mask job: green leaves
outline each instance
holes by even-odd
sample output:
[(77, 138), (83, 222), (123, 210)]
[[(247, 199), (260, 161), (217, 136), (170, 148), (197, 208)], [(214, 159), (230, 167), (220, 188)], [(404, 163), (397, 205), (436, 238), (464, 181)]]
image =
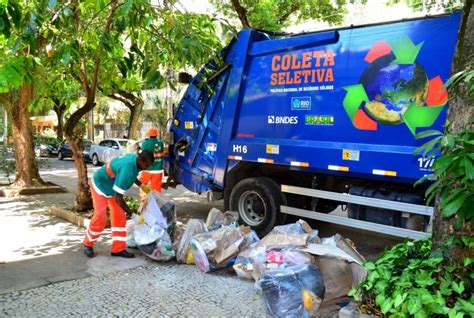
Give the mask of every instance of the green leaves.
[[(467, 304), (465, 295), (472, 293), (472, 286), (467, 277), (472, 270), (463, 266), (472, 266), (473, 260), (466, 259), (463, 264), (454, 263), (438, 255), (443, 255), (444, 245), (440, 250), (431, 251), (432, 245), (431, 239), (425, 239), (414, 241), (409, 241), (395, 245), (391, 248), (383, 252), (375, 262), (367, 262), (363, 265), (369, 270), (368, 276), (359, 286), (350, 291), (350, 296), (358, 299), (360, 294), (365, 308), (369, 307), (371, 313), (379, 311), (384, 315), (391, 317), (430, 317), (434, 315), (449, 315), (455, 318), (457, 313), (465, 313)], [(449, 241), (445, 245), (459, 244), (459, 241)], [(464, 242), (471, 244), (470, 238), (465, 237)]]

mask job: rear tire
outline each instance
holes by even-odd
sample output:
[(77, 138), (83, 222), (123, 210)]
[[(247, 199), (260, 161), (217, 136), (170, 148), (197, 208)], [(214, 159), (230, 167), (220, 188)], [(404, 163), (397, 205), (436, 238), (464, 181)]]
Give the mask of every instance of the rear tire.
[(58, 154), (58, 160), (64, 160), (64, 157), (61, 151), (59, 151)]
[(280, 213), (280, 205), (286, 205), (286, 197), (280, 192), (280, 187), (276, 182), (269, 178), (261, 177), (256, 178), (249, 178), (242, 180), (235, 185), (231, 192), (229, 201), (230, 209), (239, 213), (239, 222), (250, 226), (261, 237), (269, 233), (275, 225), (282, 224), (285, 220), (285, 214)]
[(92, 164), (95, 166), (99, 166), (100, 164), (100, 160), (99, 162), (98, 156), (97, 154), (93, 154), (92, 159)]

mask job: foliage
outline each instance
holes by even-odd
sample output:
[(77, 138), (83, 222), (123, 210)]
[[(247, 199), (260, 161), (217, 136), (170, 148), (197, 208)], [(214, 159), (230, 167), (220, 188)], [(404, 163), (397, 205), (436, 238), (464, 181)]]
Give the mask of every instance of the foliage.
[[(432, 137), (431, 139), (420, 147), (416, 149), (414, 154), (418, 154), (422, 153), (423, 157), (429, 158), (437, 154), (442, 152), (441, 156), (435, 159), (433, 166), (434, 174), (421, 179), (418, 183), (422, 183), (427, 179), (435, 180), (426, 191), (427, 201), (429, 204), (439, 193), (440, 207), (444, 218), (451, 218), (457, 216), (454, 226), (456, 231), (462, 227), (464, 221), (471, 222), (471, 226), (474, 226), (474, 175), (474, 131), (472, 128), (474, 124), (474, 118), (470, 118), (469, 122), (461, 133), (453, 133), (447, 128), (445, 133), (434, 130), (427, 130), (416, 135), (417, 139)], [(474, 82), (472, 79), (474, 75), (474, 71), (471, 63), (466, 69), (451, 76), (445, 85), (449, 87), (451, 94), (455, 90), (461, 87), (465, 87), (470, 100), (473, 101)]]
[[(474, 132), (467, 127), (464, 132), (457, 134), (447, 132), (444, 134), (435, 130), (431, 130), (425, 131), (417, 135), (418, 138), (433, 136), (435, 137), (417, 149), (414, 154), (421, 153), (428, 158), (443, 150), (443, 155), (436, 159), (433, 164), (435, 182), (427, 189), (426, 194), (428, 203), (431, 203), (438, 191), (440, 196), (440, 207), (445, 218), (449, 218), (458, 215), (457, 221), (455, 226), (458, 230), (462, 225), (464, 220), (470, 221), (474, 224), (474, 185)], [(434, 176), (427, 176), (420, 181), (423, 181)], [(474, 122), (474, 117), (471, 121)]]
[(472, 259), (465, 259), (464, 264), (458, 264), (451, 261), (443, 264), (443, 260), (450, 257), (448, 250), (451, 245), (464, 243), (452, 241), (446, 242), (444, 246), (433, 252), (430, 238), (425, 240), (409, 241), (394, 246), (390, 249), (385, 251), (374, 263), (368, 262), (363, 265), (369, 270), (368, 278), (348, 294), (357, 300), (362, 296), (365, 304), (361, 309), (367, 313), (395, 317), (430, 317), (434, 315), (444, 315), (450, 317), (462, 317), (474, 314), (474, 267)]
[[(318, 20), (327, 22), (331, 24), (337, 24), (342, 22), (345, 14), (347, 13), (346, 5), (349, 3), (358, 2), (365, 3), (366, 1), (353, 1), (340, 0), (336, 1), (326, 0), (239, 0), (240, 5), (244, 8), (249, 25), (253, 28), (262, 29), (272, 31), (279, 31), (293, 23), (308, 20)], [(236, 18), (237, 14), (236, 10), (231, 0), (211, 0), (210, 2), (214, 4), (217, 10), (226, 16)]]
[(131, 211), (136, 214), (140, 205), (140, 202), (136, 199), (135, 198), (126, 196), (124, 199)]
[(410, 7), (415, 11), (421, 11), (425, 10), (429, 12), (430, 11), (436, 11), (440, 10), (447, 11), (457, 10), (462, 8), (464, 4), (464, 0), (446, 0), (442, 1), (436, 0), (389, 0), (386, 5), (393, 5), (398, 3), (403, 2)]

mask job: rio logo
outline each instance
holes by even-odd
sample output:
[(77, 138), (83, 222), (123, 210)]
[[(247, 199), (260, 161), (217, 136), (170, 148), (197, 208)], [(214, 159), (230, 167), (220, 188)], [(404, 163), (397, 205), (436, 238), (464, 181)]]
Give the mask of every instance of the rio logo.
[(291, 100), (291, 110), (311, 110), (311, 97), (293, 97)]

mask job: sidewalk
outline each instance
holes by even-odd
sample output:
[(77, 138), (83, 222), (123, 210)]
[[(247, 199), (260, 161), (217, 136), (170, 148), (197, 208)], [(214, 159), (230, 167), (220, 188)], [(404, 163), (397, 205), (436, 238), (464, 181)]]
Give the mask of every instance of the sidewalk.
[[(47, 214), (49, 208), (52, 204), (66, 208), (71, 207), (74, 199), (74, 193), (70, 193), (26, 196), (16, 199), (0, 198), (0, 238), (2, 245), (0, 252), (0, 316), (37, 316), (41, 317), (60, 316), (175, 316), (182, 315), (206, 317), (215, 316), (263, 317), (267, 315), (262, 299), (256, 294), (253, 282), (239, 279), (225, 271), (211, 274), (202, 274), (196, 266), (182, 265), (174, 262), (160, 263), (148, 260), (137, 251), (132, 251), (138, 256), (134, 259), (115, 258), (110, 256), (110, 233), (107, 229), (104, 236), (96, 246), (98, 257), (87, 259), (82, 252), (83, 229)], [(206, 215), (208, 210), (207, 204), (198, 204), (203, 198), (188, 194), (183, 188), (166, 193), (179, 201), (180, 216), (197, 210)], [(54, 182), (74, 191), (76, 173), (68, 168), (56, 171), (41, 173), (45, 180)]]

